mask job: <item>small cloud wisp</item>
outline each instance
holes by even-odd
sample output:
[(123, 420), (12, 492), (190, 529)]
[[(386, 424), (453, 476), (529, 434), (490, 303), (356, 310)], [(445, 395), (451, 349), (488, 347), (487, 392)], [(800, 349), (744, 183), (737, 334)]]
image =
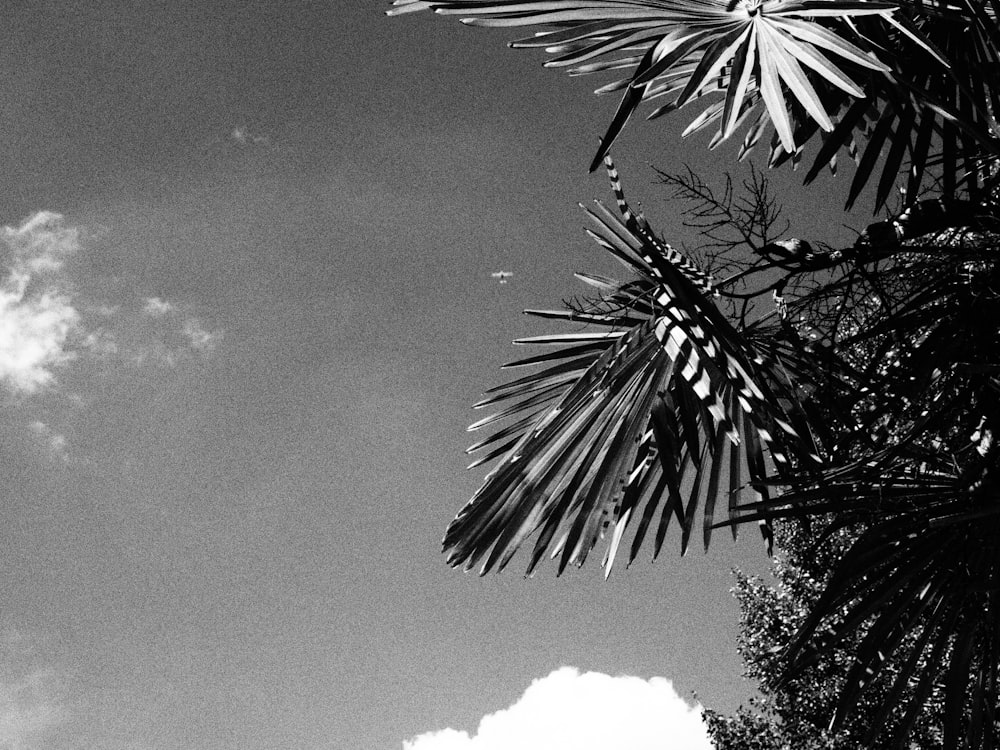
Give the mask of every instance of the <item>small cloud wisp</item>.
[(236, 126), (229, 132), (229, 139), (240, 146), (270, 146), (270, 139), (266, 136), (253, 133), (244, 126)]

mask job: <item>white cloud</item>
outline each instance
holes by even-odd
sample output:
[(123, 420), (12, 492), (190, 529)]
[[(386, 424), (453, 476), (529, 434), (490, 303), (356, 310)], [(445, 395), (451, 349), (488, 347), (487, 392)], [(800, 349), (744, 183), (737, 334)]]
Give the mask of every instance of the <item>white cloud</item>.
[(81, 231), (68, 225), (61, 215), (45, 211), (34, 214), (18, 227), (0, 227), (0, 397), (10, 394), (16, 399), (0, 398), (1, 405), (22, 408), (28, 415), (23, 421), (38, 446), (65, 460), (67, 423), (72, 414), (45, 409), (45, 405), (60, 407), (92, 401), (94, 376), (111, 376), (123, 365), (171, 367), (195, 357), (208, 357), (216, 349), (223, 335), (196, 316), (190, 304), (157, 296), (136, 294), (134, 280), (94, 276), (85, 251), (99, 250), (81, 242)]
[(64, 227), (62, 215), (42, 210), (28, 219), (18, 228), (4, 227), (0, 232), (0, 236), (5, 244), (10, 265), (13, 270), (33, 274), (42, 273), (46, 271), (56, 271), (62, 268), (64, 260), (79, 250), (79, 232), (74, 228)]
[(670, 681), (658, 676), (647, 680), (631, 676), (614, 677), (596, 672), (581, 673), (572, 667), (564, 667), (532, 683), (519, 700), (509, 708), (484, 716), (474, 734), (449, 728), (423, 734), (403, 742), (403, 750), (579, 750), (605, 750), (609, 747), (622, 747), (631, 750), (712, 750), (706, 728), (701, 719), (701, 707), (688, 705), (675, 691)]
[(0, 748), (7, 750), (26, 750), (36, 746), (34, 741), (46, 731), (63, 723), (68, 717), (59, 697), (59, 676), (53, 669), (27, 663), (33, 655), (31, 645), (25, 637), (15, 631), (9, 631), (0, 638), (0, 722)]
[(29, 741), (46, 730), (58, 725), (64, 720), (64, 710), (46, 694), (46, 684), (52, 677), (51, 673), (40, 671), (24, 676), (16, 681), (0, 681), (0, 747), (12, 750), (27, 750), (30, 746)]
[(76, 230), (64, 228), (61, 215), (41, 211), (17, 228), (5, 227), (0, 231), (7, 274), (0, 283), (0, 381), (16, 392), (32, 393), (52, 383), (55, 369), (72, 359), (74, 354), (66, 349), (70, 334), (79, 324), (80, 315), (73, 305), (72, 295), (61, 274), (65, 258), (77, 251), (79, 245)]
[(403, 744), (405, 750), (468, 750), (474, 746), (475, 739), (470, 738), (469, 733), (448, 728), (437, 732), (431, 732), (423, 734)]
[(0, 228), (0, 384), (17, 394), (33, 394), (55, 383), (57, 371), (84, 354), (90, 359), (173, 365), (190, 354), (208, 355), (217, 347), (223, 332), (207, 328), (201, 320), (187, 312), (184, 305), (155, 296), (129, 299), (130, 294), (124, 292), (121, 299), (109, 300), (93, 291), (102, 285), (70, 273), (65, 261), (80, 252), (79, 230), (66, 226), (62, 215), (43, 210), (16, 227)]
[(66, 447), (67, 439), (64, 435), (55, 431), (51, 426), (40, 420), (35, 420), (28, 425), (31, 430), (54, 456), (66, 459)]
[(222, 338), (223, 334), (219, 331), (209, 331), (204, 328), (200, 320), (196, 318), (188, 318), (183, 325), (183, 332), (189, 342), (191, 347), (200, 353), (207, 354), (214, 350)]
[(119, 347), (113, 332), (103, 327), (99, 327), (89, 331), (79, 339), (79, 346), (100, 357), (105, 357), (114, 355), (119, 352)]
[(153, 317), (161, 317), (171, 312), (175, 309), (173, 304), (158, 297), (150, 297), (145, 300), (143, 311), (146, 314)]
[(230, 131), (229, 138), (234, 142), (241, 146), (258, 145), (270, 145), (270, 139), (266, 136), (256, 134), (249, 131), (246, 127), (241, 125), (235, 127)]

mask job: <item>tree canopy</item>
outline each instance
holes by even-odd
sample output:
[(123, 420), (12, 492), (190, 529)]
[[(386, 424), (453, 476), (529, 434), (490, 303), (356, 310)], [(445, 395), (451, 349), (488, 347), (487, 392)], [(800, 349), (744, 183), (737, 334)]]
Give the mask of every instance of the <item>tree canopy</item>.
[[(878, 717), (879, 706), (901, 665), (890, 663), (848, 720), (833, 730), (829, 725), (844, 686), (845, 677), (863, 634), (856, 634), (837, 646), (818, 655), (811, 667), (785, 682), (775, 683), (774, 674), (780, 670), (782, 648), (794, 634), (821, 593), (837, 561), (856, 534), (845, 529), (823, 540), (824, 523), (811, 528), (795, 523), (776, 525), (776, 545), (780, 550), (772, 562), (773, 578), (769, 581), (740, 574), (734, 590), (740, 604), (741, 628), (738, 645), (746, 667), (745, 674), (759, 685), (759, 694), (733, 716), (706, 709), (703, 713), (716, 750), (855, 750), (860, 747), (892, 748), (892, 729), (901, 722), (907, 700), (900, 700), (887, 717)], [(909, 734), (909, 750), (928, 750), (942, 746), (941, 695), (939, 689), (930, 696)]]

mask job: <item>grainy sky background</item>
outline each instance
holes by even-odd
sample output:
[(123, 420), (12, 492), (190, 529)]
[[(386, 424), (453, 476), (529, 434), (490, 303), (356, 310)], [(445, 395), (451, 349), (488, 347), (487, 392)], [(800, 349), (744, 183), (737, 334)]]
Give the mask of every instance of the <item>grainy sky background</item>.
[[(627, 683), (730, 711), (751, 693), (735, 652), (736, 608), (728, 593), (733, 564), (761, 572), (767, 566), (755, 536), (678, 559), (676, 540), (661, 560), (604, 578), (596, 565), (557, 580), (550, 568), (525, 581), (519, 559), (507, 573), (482, 579), (447, 568), (438, 547), (445, 526), (474, 490), (482, 474), (464, 471), (469, 405), (499, 378), (512, 338), (541, 331), (519, 312), (580, 293), (571, 272), (615, 268), (584, 235), (578, 201), (607, 196), (606, 180), (584, 169), (616, 102), (588, 93), (607, 79), (572, 79), (541, 68), (541, 56), (506, 50), (504, 34), (472, 30), (428, 14), (385, 19), (386, 2), (362, 0), (7, 2), (0, 32), (0, 226), (0, 461), (5, 477), (0, 515), (0, 747), (53, 750), (383, 750), (430, 732), (460, 749), (483, 717), (513, 705), (536, 679), (536, 694), (605, 682), (560, 667), (642, 679)], [(647, 163), (672, 171), (688, 163), (708, 176), (731, 164), (736, 146), (708, 155), (702, 143), (677, 140), (678, 121), (631, 126), (615, 151), (628, 187), (660, 231), (686, 236)], [(808, 210), (808, 199), (839, 204), (846, 183), (827, 198), (828, 180), (804, 198), (794, 178), (781, 178), (798, 235), (830, 237), (843, 219)], [(515, 274), (504, 286), (489, 276), (500, 268)]]

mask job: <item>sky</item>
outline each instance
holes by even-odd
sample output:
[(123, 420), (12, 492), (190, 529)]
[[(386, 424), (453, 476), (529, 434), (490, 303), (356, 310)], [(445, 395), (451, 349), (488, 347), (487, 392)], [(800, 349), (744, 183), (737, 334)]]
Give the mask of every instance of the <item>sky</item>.
[[(19, 750), (491, 750), (541, 747), (573, 725), (591, 740), (628, 728), (636, 748), (702, 747), (698, 704), (730, 712), (753, 693), (736, 653), (737, 613), (731, 569), (766, 572), (768, 563), (753, 533), (678, 557), (679, 539), (652, 565), (644, 560), (605, 579), (596, 564), (557, 578), (549, 568), (525, 580), (518, 567), (483, 578), (449, 568), (439, 550), (443, 530), (483, 477), (464, 470), (472, 402), (503, 378), (499, 365), (516, 357), (511, 339), (548, 330), (520, 314), (581, 292), (571, 273), (616, 268), (584, 234), (579, 202), (608, 197), (606, 181), (585, 169), (615, 103), (589, 93), (606, 80), (571, 79), (541, 67), (542, 57), (505, 48), (506, 37), (424, 14), (386, 19), (382, 0), (82, 2), (9, 2), (0, 32), (0, 385), (0, 463), (6, 476), (0, 513), (0, 748)], [(688, 236), (650, 166), (676, 171), (688, 164), (707, 175), (734, 166), (735, 144), (708, 153), (704, 141), (680, 141), (679, 121), (630, 126), (615, 151), (627, 187), (661, 233)], [(866, 220), (812, 211), (794, 176), (775, 175), (799, 236), (824, 236)], [(490, 275), (500, 269), (514, 273), (503, 285)]]

